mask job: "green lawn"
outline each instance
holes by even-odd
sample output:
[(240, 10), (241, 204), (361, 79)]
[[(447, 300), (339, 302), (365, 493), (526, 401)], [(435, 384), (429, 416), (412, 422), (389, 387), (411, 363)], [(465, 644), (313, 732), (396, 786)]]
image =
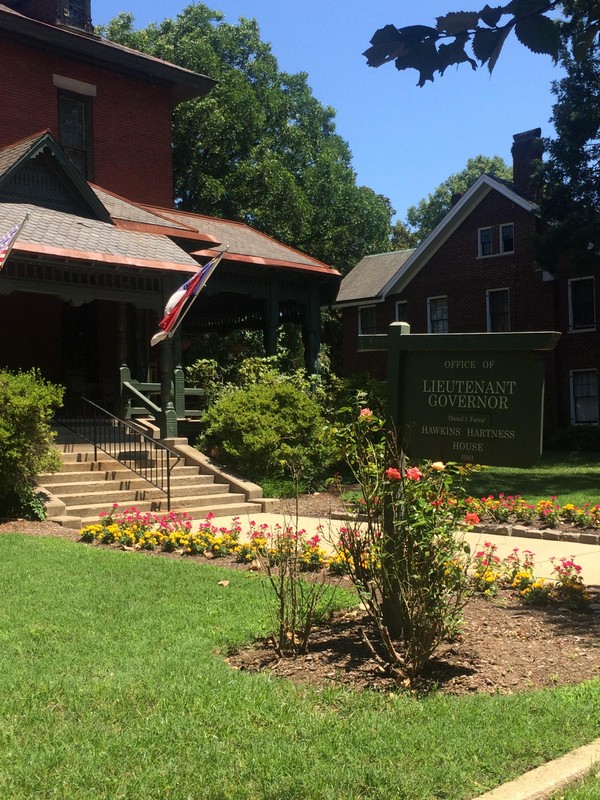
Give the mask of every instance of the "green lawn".
[(596, 769), (591, 776), (571, 787), (553, 796), (550, 800), (598, 800), (600, 797), (600, 776)]
[(499, 467), (487, 468), (473, 475), (466, 486), (468, 493), (476, 497), (481, 497), (493, 494), (519, 495), (532, 503), (555, 496), (561, 504), (570, 503), (580, 506), (588, 502), (595, 504), (600, 502), (600, 455), (595, 453), (567, 452), (545, 452), (537, 466), (528, 469)]
[[(246, 571), (225, 571), (217, 566), (93, 547), (53, 538), (36, 538), (9, 534), (0, 537), (0, 797), (15, 800), (120, 800), (229, 800), (366, 800), (421, 800), (470, 798), (600, 734), (600, 682), (515, 696), (418, 697), (299, 687), (266, 674), (252, 675), (230, 669), (223, 656), (233, 648), (269, 630), (261, 579)], [(217, 585), (225, 577), (231, 582), (226, 587)]]

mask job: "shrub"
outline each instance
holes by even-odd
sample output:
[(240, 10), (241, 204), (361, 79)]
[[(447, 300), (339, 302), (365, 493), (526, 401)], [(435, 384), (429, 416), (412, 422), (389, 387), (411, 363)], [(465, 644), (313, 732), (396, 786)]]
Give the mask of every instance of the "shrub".
[(294, 473), (309, 481), (322, 475), (335, 458), (332, 438), (317, 401), (292, 384), (268, 380), (225, 393), (201, 418), (206, 427), (202, 443), (220, 462), (256, 481), (265, 476), (285, 476), (290, 465), (294, 465)]
[[(369, 408), (363, 407), (350, 423), (338, 429), (339, 443), (362, 493), (364, 520), (341, 534), (338, 569), (346, 566), (377, 632), (380, 647), (376, 648), (362, 632), (375, 657), (399, 682), (406, 673), (411, 682), (418, 680), (434, 651), (443, 640), (456, 634), (461, 618), (461, 611), (469, 592), (465, 542), (456, 533), (464, 519), (466, 507), (462, 501), (460, 489), (452, 484), (465, 473), (465, 468), (439, 462), (409, 466), (399, 448), (395, 434), (385, 430), (383, 423)], [(404, 653), (397, 649), (394, 639), (402, 639)]]
[(40, 517), (41, 505), (34, 492), (36, 476), (43, 472), (57, 471), (60, 467), (60, 456), (52, 447), (54, 436), (50, 423), (56, 409), (61, 407), (64, 389), (43, 379), (37, 369), (14, 373), (6, 371), (0, 371), (0, 501), (5, 513), (21, 510), (23, 516)]

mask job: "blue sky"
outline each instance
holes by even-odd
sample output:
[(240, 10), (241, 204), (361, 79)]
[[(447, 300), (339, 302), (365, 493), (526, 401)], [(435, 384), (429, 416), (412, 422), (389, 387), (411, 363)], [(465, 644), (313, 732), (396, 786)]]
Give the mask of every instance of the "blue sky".
[[(205, 4), (224, 13), (227, 22), (236, 23), (240, 17), (257, 18), (262, 40), (269, 43), (282, 71), (305, 72), (314, 95), (322, 104), (335, 108), (337, 132), (349, 143), (359, 183), (390, 198), (399, 218), (404, 218), (407, 209), (431, 192), (449, 175), (462, 169), (470, 157), (501, 155), (509, 164), (512, 134), (541, 126), (543, 135), (554, 134), (549, 122), (553, 101), (549, 84), (561, 75), (548, 56), (531, 54), (511, 36), (491, 77), (486, 69), (474, 71), (467, 65), (449, 69), (443, 78), (418, 89), (416, 70), (398, 72), (392, 64), (368, 69), (363, 55), (375, 30), (386, 24), (429, 24), (448, 11), (479, 9), (483, 0), (423, 0), (409, 4), (391, 0), (298, 0), (289, 4), (278, 0), (216, 0)], [(122, 10), (133, 13), (137, 28), (175, 16), (188, 4), (185, 0), (91, 0), (94, 24), (106, 23)]]

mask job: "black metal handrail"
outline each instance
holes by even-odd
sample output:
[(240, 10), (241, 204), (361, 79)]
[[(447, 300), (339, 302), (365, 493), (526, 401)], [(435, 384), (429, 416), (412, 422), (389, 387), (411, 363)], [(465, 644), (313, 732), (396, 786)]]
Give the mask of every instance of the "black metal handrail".
[(126, 466), (145, 480), (166, 494), (167, 510), (171, 511), (171, 471), (180, 460), (180, 456), (173, 450), (139, 430), (139, 427), (115, 416), (98, 405), (84, 397), (79, 397), (76, 405), (69, 404), (68, 416), (62, 416), (56, 421), (94, 446), (94, 461), (98, 460), (98, 449)]

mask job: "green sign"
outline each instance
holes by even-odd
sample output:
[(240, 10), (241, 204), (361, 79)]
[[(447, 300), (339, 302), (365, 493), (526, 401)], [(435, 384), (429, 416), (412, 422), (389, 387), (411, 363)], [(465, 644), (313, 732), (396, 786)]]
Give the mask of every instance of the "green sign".
[[(560, 334), (551, 332), (502, 334), (411, 334), (407, 323), (395, 323), (385, 338), (385, 347), (388, 351), (388, 379), (390, 415), (401, 437), (404, 450), (410, 458), (505, 466), (531, 466), (540, 457), (542, 442), (544, 375), (540, 351), (553, 349)], [(382, 349), (382, 337), (364, 337), (363, 349)]]

